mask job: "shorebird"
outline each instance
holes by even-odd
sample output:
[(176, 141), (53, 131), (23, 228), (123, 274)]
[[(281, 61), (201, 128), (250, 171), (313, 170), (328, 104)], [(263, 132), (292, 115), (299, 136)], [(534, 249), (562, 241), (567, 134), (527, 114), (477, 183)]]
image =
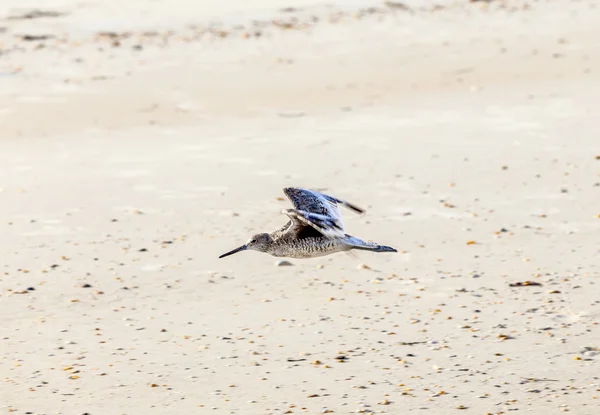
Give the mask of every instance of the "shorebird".
[(220, 256), (222, 258), (244, 250), (253, 250), (267, 253), (276, 257), (303, 258), (311, 258), (354, 249), (365, 250), (375, 252), (398, 252), (394, 248), (364, 241), (345, 233), (341, 215), (337, 205), (342, 205), (360, 214), (364, 213), (364, 210), (342, 200), (315, 191), (299, 188), (284, 188), (283, 191), (293, 204), (294, 209), (285, 209), (280, 212), (289, 217), (289, 221), (281, 228), (271, 233), (260, 233), (253, 236), (243, 245)]

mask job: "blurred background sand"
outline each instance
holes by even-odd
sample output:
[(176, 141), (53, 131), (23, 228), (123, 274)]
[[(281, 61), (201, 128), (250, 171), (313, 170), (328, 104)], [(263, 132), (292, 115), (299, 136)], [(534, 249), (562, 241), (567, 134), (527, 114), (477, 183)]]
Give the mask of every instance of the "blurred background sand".
[[(465, 414), (548, 413), (597, 414), (600, 406), (599, 353), (600, 153), (598, 92), (600, 88), (600, 6), (594, 0), (339, 2), (254, 0), (250, 1), (9, 1), (0, 4), (0, 247), (2, 255), (0, 282), (0, 410), (22, 414), (165, 414), (406, 413)], [(218, 255), (242, 243), (253, 233), (272, 230), (285, 223), (281, 187), (300, 186), (321, 189), (368, 209), (363, 218), (344, 211), (348, 232), (398, 248), (399, 255), (341, 254), (278, 266), (274, 258), (249, 251), (218, 261)]]

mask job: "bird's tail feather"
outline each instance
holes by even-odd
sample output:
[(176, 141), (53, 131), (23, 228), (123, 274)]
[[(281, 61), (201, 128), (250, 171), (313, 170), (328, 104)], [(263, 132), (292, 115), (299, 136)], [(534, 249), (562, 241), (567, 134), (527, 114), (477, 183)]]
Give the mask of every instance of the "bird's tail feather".
[(388, 246), (380, 245), (376, 243), (372, 242), (367, 242), (355, 237), (348, 235), (344, 239), (344, 243), (350, 246), (354, 249), (365, 250), (375, 252), (397, 252), (396, 249)]

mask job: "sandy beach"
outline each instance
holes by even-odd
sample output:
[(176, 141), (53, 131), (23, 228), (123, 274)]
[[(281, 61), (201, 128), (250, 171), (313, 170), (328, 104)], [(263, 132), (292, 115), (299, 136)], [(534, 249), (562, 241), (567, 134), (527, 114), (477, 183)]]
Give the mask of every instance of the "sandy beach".
[[(515, 1), (308, 1), (130, 1), (6, 0), (0, 7), (0, 412), (20, 414), (241, 414), (556, 414), (595, 415), (600, 413), (600, 47), (600, 5), (594, 0)], [(288, 185), (319, 189), (367, 209), (365, 216), (343, 211), (348, 233), (398, 248), (398, 254), (342, 253), (278, 266), (278, 259), (252, 251), (217, 259), (255, 233), (275, 230), (288, 220), (280, 211), (291, 206), (280, 190)]]

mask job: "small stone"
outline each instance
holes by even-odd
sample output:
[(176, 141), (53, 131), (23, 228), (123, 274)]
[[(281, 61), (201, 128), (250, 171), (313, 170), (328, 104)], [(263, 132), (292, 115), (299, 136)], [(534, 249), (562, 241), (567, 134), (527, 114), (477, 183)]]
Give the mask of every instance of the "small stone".
[(294, 265), (290, 262), (286, 260), (281, 260), (277, 262), (276, 263), (275, 265), (279, 267), (286, 266), (290, 266)]

